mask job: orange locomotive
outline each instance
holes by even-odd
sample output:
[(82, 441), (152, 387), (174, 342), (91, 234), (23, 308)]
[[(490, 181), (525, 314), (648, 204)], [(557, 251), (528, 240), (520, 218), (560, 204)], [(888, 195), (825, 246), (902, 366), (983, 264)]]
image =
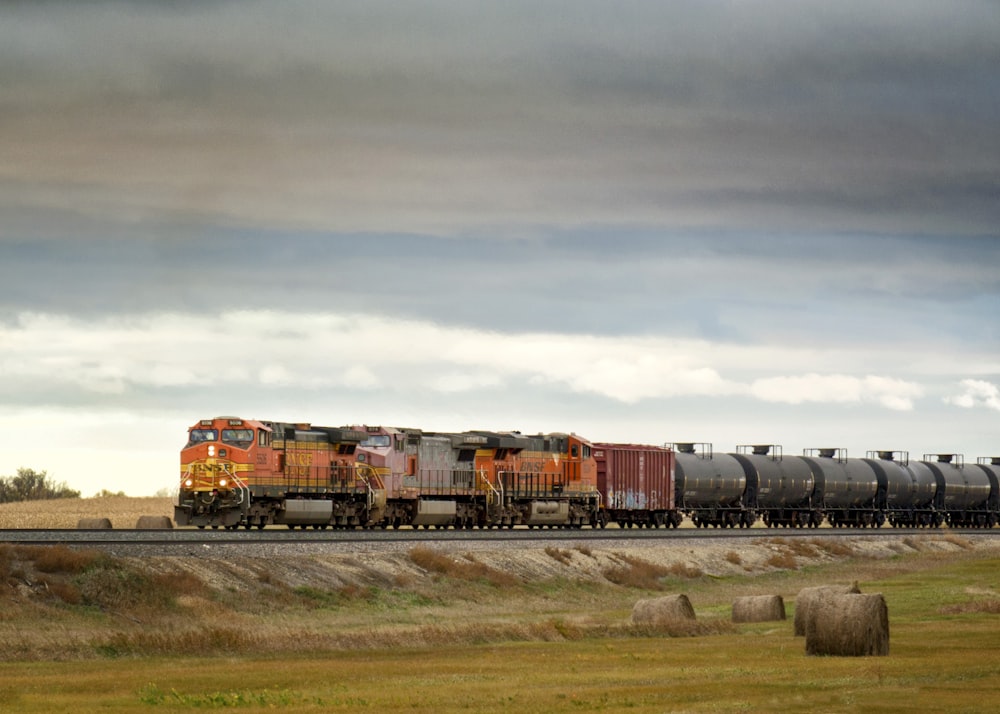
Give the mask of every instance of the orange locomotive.
[(176, 524), (232, 528), (284, 524), (290, 527), (397, 527), (404, 525), (431, 527), (593, 526), (600, 522), (600, 498), (591, 444), (575, 435), (560, 434), (525, 436), (518, 433), (471, 432), (446, 434), (382, 427), (326, 427), (220, 417), (200, 421), (189, 429), (189, 439), (181, 454), (181, 486), (175, 513)]
[(248, 420), (232, 417), (201, 420), (190, 428), (188, 441), (181, 453), (181, 485), (174, 517), (178, 525), (188, 525), (235, 528), (240, 525), (261, 527), (273, 523), (284, 523), (290, 526), (314, 524), (323, 512), (329, 521), (333, 515), (335, 501), (341, 512), (357, 510), (352, 505), (374, 499), (374, 488), (355, 467), (354, 449), (367, 435), (350, 429), (314, 428), (308, 425)]

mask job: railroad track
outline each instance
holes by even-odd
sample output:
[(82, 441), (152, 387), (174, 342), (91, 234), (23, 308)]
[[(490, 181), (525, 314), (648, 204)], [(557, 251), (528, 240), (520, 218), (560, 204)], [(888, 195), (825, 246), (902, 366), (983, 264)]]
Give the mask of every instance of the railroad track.
[(470, 530), (324, 530), (294, 531), (275, 529), (254, 530), (142, 529), (82, 530), (66, 529), (18, 529), (0, 530), (0, 543), (31, 545), (67, 544), (101, 546), (128, 545), (186, 546), (197, 545), (272, 545), (333, 544), (492, 543), (507, 545), (511, 543), (540, 543), (562, 541), (620, 543), (682, 542), (694, 539), (719, 539), (740, 540), (766, 538), (817, 538), (897, 537), (952, 534), (959, 536), (971, 535), (1000, 537), (1000, 529), (847, 529), (837, 528), (803, 529), (761, 528), (725, 530), (685, 528), (674, 530), (640, 529), (538, 529), (516, 528), (502, 531)]

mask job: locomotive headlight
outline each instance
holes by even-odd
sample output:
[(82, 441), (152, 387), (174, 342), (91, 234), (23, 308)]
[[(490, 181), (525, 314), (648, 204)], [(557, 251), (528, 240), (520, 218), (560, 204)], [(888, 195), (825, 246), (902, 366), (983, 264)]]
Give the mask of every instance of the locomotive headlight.
[(210, 457), (214, 457), (215, 455), (215, 446), (213, 445), (209, 445), (208, 448), (208, 456)]
[(222, 487), (226, 487), (227, 483), (227, 479), (223, 478), (219, 480), (219, 486)]
[(194, 485), (193, 479), (188, 478), (185, 482), (185, 487), (190, 488)]

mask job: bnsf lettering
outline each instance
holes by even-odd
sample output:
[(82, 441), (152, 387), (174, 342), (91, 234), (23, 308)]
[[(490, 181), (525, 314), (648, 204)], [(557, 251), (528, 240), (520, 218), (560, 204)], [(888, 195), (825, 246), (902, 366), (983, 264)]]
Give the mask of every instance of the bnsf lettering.
[(286, 454), (286, 463), (290, 465), (299, 466), (311, 466), (313, 462), (313, 452), (292, 452)]

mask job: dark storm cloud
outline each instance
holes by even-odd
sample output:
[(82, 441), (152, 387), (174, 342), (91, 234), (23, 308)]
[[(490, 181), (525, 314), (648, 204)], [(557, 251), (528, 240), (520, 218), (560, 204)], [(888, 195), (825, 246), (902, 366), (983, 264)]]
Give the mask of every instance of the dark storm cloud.
[(197, 417), (225, 413), (334, 424), (362, 420), (435, 428), (570, 429), (604, 438), (657, 443), (676, 437), (727, 443), (840, 444), (862, 454), (872, 434), (915, 450), (941, 440), (969, 453), (995, 453), (1000, 315), (1000, 6), (995, 2), (526, 2), (4, 2), (0, 1), (0, 402), (0, 470), (32, 465), (64, 478), (85, 469), (90, 491), (134, 487), (135, 462), (157, 487), (176, 482), (176, 441)]
[(392, 236), (215, 232), (209, 239), (190, 229), (167, 238), (115, 236), (68, 242), (53, 237), (4, 244), (0, 275), (0, 299), (6, 319), (30, 310), (75, 315), (219, 312), (236, 309), (376, 314), (448, 325), (468, 325), (499, 332), (542, 331), (562, 333), (675, 335), (748, 342), (779, 336), (818, 343), (868, 339), (909, 339), (950, 334), (969, 342), (1000, 340), (1000, 327), (990, 316), (1000, 305), (1000, 242), (991, 239), (842, 237), (799, 239), (740, 235), (723, 237), (692, 233), (683, 236), (574, 233), (554, 238), (461, 240), (417, 235)]
[(26, 205), (85, 214), (295, 229), (473, 234), (533, 232), (541, 227), (601, 225), (736, 228), (763, 231), (991, 234), (999, 220), (1000, 14), (995, 3), (932, 5), (908, 3), (596, 3), (112, 3), (6, 4), (0, 30), (0, 75), (3, 79), (0, 160), (4, 212)]

